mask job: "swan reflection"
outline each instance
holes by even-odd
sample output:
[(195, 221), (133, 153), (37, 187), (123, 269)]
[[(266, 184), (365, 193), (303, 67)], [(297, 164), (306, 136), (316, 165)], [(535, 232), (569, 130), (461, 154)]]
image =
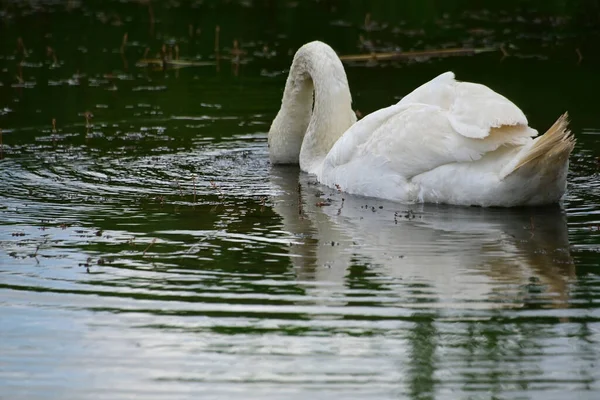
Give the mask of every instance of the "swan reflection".
[(568, 299), (568, 281), (574, 274), (574, 264), (570, 254), (566, 218), (561, 207), (512, 209), (492, 209), (415, 204), (405, 205), (376, 199), (352, 196), (316, 183), (313, 177), (293, 167), (273, 167), (271, 171), (271, 181), (278, 194), (273, 198), (275, 211), (282, 217), (282, 229), (296, 237), (288, 251), (299, 280), (307, 283), (307, 289), (318, 295), (320, 301), (339, 304), (352, 279), (350, 269), (354, 266), (363, 265), (369, 273), (362, 273), (365, 282), (404, 299), (407, 307), (489, 308), (522, 306), (527, 303), (550, 304), (557, 307), (566, 306)]

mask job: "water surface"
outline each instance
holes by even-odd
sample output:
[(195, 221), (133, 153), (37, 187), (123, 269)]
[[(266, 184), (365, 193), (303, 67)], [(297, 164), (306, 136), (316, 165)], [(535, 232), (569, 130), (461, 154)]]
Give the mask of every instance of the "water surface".
[[(600, 221), (598, 166), (600, 127), (595, 99), (600, 85), (592, 46), (599, 34), (592, 16), (579, 8), (503, 9), (484, 10), (467, 2), (433, 2), (437, 7), (395, 7), (392, 1), (369, 8), (358, 2), (346, 5), (330, 2), (131, 3), (127, 2), (5, 2), (0, 13), (0, 126), (3, 135), (0, 174), (0, 386), (8, 398), (230, 398), (469, 398), (594, 399), (600, 391), (600, 279), (598, 273)], [(301, 43), (317, 38), (328, 41), (341, 54), (365, 53), (370, 45), (378, 51), (463, 47), (503, 47), (510, 55), (496, 51), (469, 57), (415, 59), (346, 65), (355, 108), (364, 114), (395, 102), (414, 87), (448, 69), (462, 79), (483, 82), (515, 101), (528, 115), (531, 125), (543, 131), (568, 109), (578, 143), (571, 160), (568, 192), (561, 206), (510, 210), (403, 204), (353, 196), (322, 186), (296, 168), (269, 166), (266, 132), (277, 110), (292, 53)], [(165, 43), (167, 53), (202, 64), (178, 69), (137, 65), (140, 58), (154, 58)], [(214, 52), (215, 24), (220, 24), (219, 55)], [(243, 52), (231, 52), (234, 38)]]

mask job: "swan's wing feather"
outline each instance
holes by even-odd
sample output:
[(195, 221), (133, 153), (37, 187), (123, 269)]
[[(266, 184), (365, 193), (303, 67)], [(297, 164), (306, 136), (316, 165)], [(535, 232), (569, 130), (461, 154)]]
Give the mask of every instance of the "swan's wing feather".
[(504, 127), (491, 129), (491, 133), (482, 139), (475, 139), (468, 137), (457, 131), (451, 121), (449, 112), (437, 106), (422, 104), (412, 104), (398, 109), (394, 115), (386, 119), (359, 147), (355, 152), (354, 158), (369, 160), (375, 160), (387, 164), (387, 168), (400, 174), (407, 180), (417, 175), (434, 169), (442, 165), (459, 162), (469, 162), (478, 160), (502, 146), (517, 146), (522, 145), (531, 140), (530, 128), (521, 126)]
[[(448, 112), (448, 119), (455, 131), (464, 136), (471, 138), (486, 138), (491, 132), (492, 128), (497, 128), (505, 126), (527, 126), (528, 122), (523, 112), (511, 101), (484, 85), (467, 82), (456, 82), (453, 72), (446, 72), (419, 87), (402, 99), (399, 104), (405, 105), (419, 103), (437, 106)], [(538, 134), (532, 130), (523, 133), (528, 137)]]
[(454, 88), (457, 83), (453, 72), (446, 72), (440, 75), (416, 88), (410, 93), (403, 97), (398, 104), (407, 106), (406, 105), (418, 103), (423, 104), (435, 105), (447, 110), (451, 107), (455, 99), (455, 95)]
[(362, 119), (351, 126), (334, 145), (326, 157), (325, 163), (331, 166), (337, 166), (347, 163), (355, 156), (357, 151), (382, 124), (397, 113), (402, 108), (397, 105), (393, 105), (376, 111), (366, 116)]
[(450, 122), (456, 131), (467, 137), (474, 138), (486, 138), (490, 133), (492, 128), (498, 128), (502, 126), (528, 126), (528, 122), (526, 117), (522, 111), (513, 103), (503, 96), (483, 85), (467, 82), (458, 82), (455, 87), (455, 99), (449, 111), (449, 118)]
[(422, 85), (395, 105), (376, 111), (351, 126), (335, 144), (325, 159), (324, 170), (332, 171), (336, 168), (352, 162), (374, 162), (400, 174), (407, 179), (449, 163), (476, 161), (503, 146), (511, 147), (526, 145), (538, 132), (527, 126), (527, 121), (523, 113), (511, 101), (482, 85), (455, 81), (453, 73), (447, 72)]
[[(371, 135), (375, 131), (390, 118), (405, 109), (416, 103), (437, 105), (443, 108), (439, 103), (446, 99), (449, 105), (453, 97), (450, 95), (453, 91), (452, 86), (455, 82), (453, 72), (446, 72), (419, 87), (402, 99), (399, 103), (376, 111), (366, 116), (361, 120), (352, 125), (335, 144), (327, 155), (325, 162), (331, 167), (342, 165), (348, 162), (355, 156), (357, 151)], [(444, 97), (442, 93), (448, 94)]]

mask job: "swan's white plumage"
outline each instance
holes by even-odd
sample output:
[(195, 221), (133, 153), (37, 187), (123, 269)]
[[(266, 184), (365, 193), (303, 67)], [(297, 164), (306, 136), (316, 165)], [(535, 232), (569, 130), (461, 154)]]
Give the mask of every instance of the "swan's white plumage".
[(528, 126), (528, 122), (523, 112), (513, 103), (503, 96), (483, 85), (469, 82), (457, 82), (452, 72), (446, 72), (419, 87), (402, 99), (399, 104), (410, 104), (419, 103), (435, 105), (447, 111), (449, 121), (454, 129), (463, 136), (474, 138), (484, 138), (488, 136), (491, 128), (516, 125)]
[[(332, 112), (319, 113), (319, 90), (315, 89), (315, 107), (304, 139), (314, 144), (315, 132), (326, 133), (337, 140), (322, 145), (318, 155), (304, 157), (314, 160), (307, 169), (300, 163), (303, 170), (317, 175), (319, 181), (330, 186), (338, 186), (351, 193), (405, 202), (430, 202), (490, 206), (509, 206), (558, 202), (565, 189), (568, 160), (574, 141), (566, 128), (566, 120), (552, 128), (552, 140), (544, 139), (548, 134), (536, 139), (537, 131), (529, 127), (526, 117), (518, 107), (503, 96), (483, 85), (456, 81), (452, 72), (446, 72), (417, 88), (396, 104), (373, 113), (352, 125), (347, 117), (341, 119)], [(303, 56), (319, 60), (332, 59), (335, 54), (331, 48), (319, 42), (306, 45), (299, 51)], [(323, 89), (328, 74), (335, 76), (335, 87), (339, 86), (341, 62), (324, 75), (312, 76), (315, 85), (327, 94), (331, 91)], [(269, 133), (270, 144), (279, 134), (277, 118), (287, 114), (283, 105)], [(351, 105), (337, 103), (336, 107), (346, 115)], [(293, 64), (290, 75), (298, 73)], [(528, 165), (520, 171), (520, 167), (526, 160)]]

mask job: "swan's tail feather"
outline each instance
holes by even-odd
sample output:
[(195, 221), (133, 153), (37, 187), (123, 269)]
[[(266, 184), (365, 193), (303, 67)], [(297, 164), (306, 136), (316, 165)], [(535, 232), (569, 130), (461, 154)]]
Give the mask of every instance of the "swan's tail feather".
[(502, 174), (503, 178), (515, 173), (516, 171), (528, 169), (534, 171), (538, 171), (542, 174), (549, 170), (555, 170), (561, 168), (567, 160), (575, 145), (575, 139), (568, 127), (568, 113), (564, 113), (548, 130), (545, 134), (535, 139), (531, 146), (518, 154), (515, 161), (506, 166)]

